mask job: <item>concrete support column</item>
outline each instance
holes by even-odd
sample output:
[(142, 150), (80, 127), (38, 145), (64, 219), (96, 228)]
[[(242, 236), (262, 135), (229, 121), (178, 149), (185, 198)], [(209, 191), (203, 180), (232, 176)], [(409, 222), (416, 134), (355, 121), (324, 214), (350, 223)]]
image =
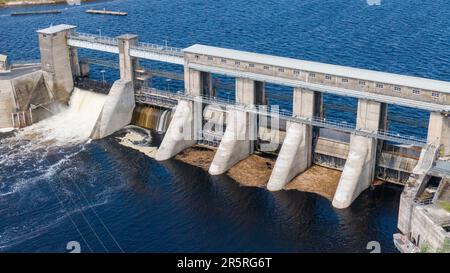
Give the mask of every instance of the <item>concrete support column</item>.
[[(358, 197), (360, 193), (369, 187), (374, 178), (376, 161), (377, 147), (377, 141), (376, 139), (355, 135), (351, 135), (350, 148), (347, 160), (342, 173), (333, 201), (333, 206), (340, 209), (349, 207), (354, 200)], [(358, 103), (357, 118), (357, 122), (356, 127), (361, 130), (374, 131), (381, 129), (385, 126), (386, 106), (381, 103), (367, 100), (359, 99)]]
[[(43, 29), (37, 31), (41, 58), (41, 64), (44, 77), (45, 80), (50, 92), (55, 100), (67, 103), (74, 86), (73, 77), (74, 73), (73, 68), (77, 58), (76, 50), (70, 49), (67, 43), (68, 35), (73, 32), (76, 27), (69, 25), (59, 25)], [(79, 71), (75, 71), (77, 74)]]
[(442, 145), (439, 156), (450, 156), (450, 116), (442, 114), (438, 112), (431, 112), (430, 117), (428, 129), (428, 135), (427, 139), (428, 143), (436, 142), (441, 145)]
[(190, 95), (195, 96), (203, 95), (214, 96), (213, 92), (212, 79), (211, 73), (199, 71), (194, 69), (189, 68), (185, 66), (184, 71), (185, 90), (186, 94)]
[(69, 47), (70, 59), (72, 71), (72, 73), (74, 77), (78, 77), (81, 76), (81, 69), (79, 61), (78, 53), (77, 48), (73, 47)]
[(211, 73), (207, 72), (201, 72), (202, 91), (204, 95), (215, 96), (215, 94), (213, 88), (212, 77)]
[(256, 105), (266, 105), (267, 103), (265, 93), (265, 82), (255, 81), (255, 99)]
[[(201, 102), (185, 101), (181, 100), (178, 104), (170, 125), (159, 148), (155, 159), (161, 161), (169, 159), (185, 149), (195, 144), (197, 139), (197, 132), (200, 132), (202, 128), (202, 116), (203, 106)], [(211, 94), (212, 90), (212, 85), (211, 74), (192, 69), (185, 66), (184, 70), (185, 86), (185, 92), (187, 95), (196, 96)]]
[(194, 118), (195, 114), (195, 109), (194, 102), (185, 100), (180, 100), (178, 103), (170, 124), (162, 142), (157, 152), (155, 159), (159, 161), (167, 160), (171, 158), (188, 147), (192, 146), (196, 143), (195, 138)]
[(134, 72), (137, 66), (138, 66), (138, 62), (137, 58), (130, 56), (130, 48), (138, 42), (138, 35), (126, 34), (118, 37), (119, 56), (120, 72), (120, 79), (132, 82), (134, 87), (135, 76), (134, 78)]
[(89, 76), (90, 68), (89, 63), (85, 62), (81, 62), (80, 65), (80, 76), (83, 77), (87, 77)]
[[(280, 190), (296, 176), (307, 169), (312, 164), (312, 126), (298, 123), (287, 123), (287, 129), (286, 136), (276, 162), (267, 186), (268, 190), (272, 191), (276, 191)], [(300, 88), (295, 88), (294, 90), (293, 115), (301, 117), (312, 117), (316, 115), (319, 108), (317, 102), (320, 101), (320, 93)]]
[(255, 105), (256, 103), (255, 81), (250, 79), (240, 78), (236, 78), (235, 91), (236, 102), (241, 104), (250, 105)]
[(197, 70), (189, 68), (190, 67), (185, 66), (184, 69), (184, 79), (185, 91), (186, 95), (197, 96), (202, 95), (202, 87), (201, 72)]
[[(254, 146), (254, 142), (256, 135), (256, 121), (255, 116), (245, 112), (237, 110), (232, 110), (227, 113), (227, 126), (224, 135), (212, 162), (209, 171), (210, 174), (215, 175), (219, 175), (224, 173), (237, 163), (247, 157), (253, 152)], [(263, 94), (257, 94), (263, 92), (264, 86), (263, 84), (256, 83), (252, 80), (243, 78), (236, 78), (236, 102), (242, 104), (250, 106), (255, 105), (258, 97), (263, 97)]]

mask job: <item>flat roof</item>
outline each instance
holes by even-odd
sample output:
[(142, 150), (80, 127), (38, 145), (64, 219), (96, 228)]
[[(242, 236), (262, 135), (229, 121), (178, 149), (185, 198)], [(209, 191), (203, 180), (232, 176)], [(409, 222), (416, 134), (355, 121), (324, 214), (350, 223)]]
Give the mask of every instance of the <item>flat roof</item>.
[(421, 89), (436, 91), (446, 93), (450, 93), (450, 82), (436, 80), (418, 77), (408, 76), (397, 74), (357, 68), (322, 63), (277, 56), (249, 52), (218, 47), (196, 44), (182, 50), (187, 53), (200, 54), (229, 59), (237, 60), (252, 63), (262, 64), (307, 71), (363, 80), (400, 86), (404, 86)]
[(52, 26), (49, 27), (44, 29), (38, 30), (37, 31), (38, 33), (47, 34), (52, 34), (67, 30), (73, 29), (77, 27), (73, 25), (61, 24), (60, 25)]

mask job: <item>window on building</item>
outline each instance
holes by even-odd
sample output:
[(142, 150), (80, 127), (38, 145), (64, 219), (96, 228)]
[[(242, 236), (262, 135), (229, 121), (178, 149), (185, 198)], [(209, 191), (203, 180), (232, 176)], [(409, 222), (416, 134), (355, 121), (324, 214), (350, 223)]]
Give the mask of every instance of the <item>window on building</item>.
[(235, 65), (240, 65), (240, 61), (235, 61)]
[(366, 81), (364, 81), (360, 80), (359, 83), (359, 85), (365, 86), (366, 85)]
[(269, 70), (270, 67), (268, 66), (264, 66), (265, 71), (266, 70)]
[(401, 91), (401, 87), (396, 86), (395, 85), (394, 90), (400, 92)]
[(344, 78), (342, 80), (343, 83), (348, 83), (348, 79)]
[(255, 64), (250, 63), (249, 66), (250, 68), (254, 68), (255, 66)]
[(284, 68), (278, 68), (279, 73), (280, 72), (284, 72)]
[(315, 76), (315, 73), (309, 73), (309, 77), (314, 78), (315, 78), (316, 74)]
[(226, 63), (226, 59), (223, 59), (222, 57), (221, 62), (222, 63)]
[(298, 70), (294, 70), (294, 74), (297, 75), (301, 74), (300, 73), (300, 71)]
[(209, 56), (208, 55), (208, 60), (213, 60), (213, 57)]
[(420, 90), (418, 89), (413, 89), (412, 92), (414, 95), (420, 95)]
[(376, 86), (378, 88), (384, 88), (384, 85), (380, 83), (377, 83)]
[(440, 98), (440, 93), (436, 92), (432, 92), (432, 97), (438, 98), (439, 96)]
[(198, 59), (199, 59), (199, 55), (195, 55), (195, 58)]
[(325, 75), (325, 79), (327, 80), (331, 80), (332, 78), (332, 76), (330, 75)]

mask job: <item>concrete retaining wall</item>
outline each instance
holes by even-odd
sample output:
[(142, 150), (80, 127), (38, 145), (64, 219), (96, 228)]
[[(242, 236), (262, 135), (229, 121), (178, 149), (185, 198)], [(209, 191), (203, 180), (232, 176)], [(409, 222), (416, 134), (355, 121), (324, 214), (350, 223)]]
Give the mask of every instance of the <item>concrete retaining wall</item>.
[(415, 241), (419, 248), (428, 247), (428, 252), (435, 252), (442, 247), (446, 238), (450, 239), (450, 232), (446, 232), (440, 225), (436, 223), (433, 219), (438, 214), (442, 214), (446, 212), (442, 211), (443, 210), (435, 205), (430, 205), (426, 206), (415, 206), (412, 212), (411, 223), (411, 240)]
[(11, 113), (14, 112), (15, 108), (15, 103), (13, 95), (13, 91), (12, 82), (8, 80), (1, 80), (0, 83), (0, 129), (3, 128), (9, 128), (13, 127), (11, 116)]

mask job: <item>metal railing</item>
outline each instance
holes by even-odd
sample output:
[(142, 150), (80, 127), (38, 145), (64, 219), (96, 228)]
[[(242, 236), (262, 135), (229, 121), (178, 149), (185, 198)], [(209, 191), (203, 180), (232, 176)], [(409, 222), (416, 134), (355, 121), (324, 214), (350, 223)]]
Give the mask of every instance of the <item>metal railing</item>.
[(211, 131), (199, 130), (197, 132), (197, 143), (199, 144), (208, 145), (206, 146), (218, 147), (223, 137), (223, 133), (215, 132)]
[[(138, 74), (143, 74), (147, 75), (160, 77), (177, 80), (183, 81), (184, 79), (184, 75), (180, 73), (166, 71), (154, 69), (148, 67), (142, 66), (140, 66), (136, 68), (137, 75)], [(105, 60), (101, 59), (87, 58), (81, 58), (79, 63), (84, 63), (91, 64), (117, 69), (120, 67), (117, 61)], [(138, 71), (143, 69), (143, 72)]]
[(76, 32), (69, 35), (69, 39), (94, 43), (98, 43), (110, 46), (118, 46), (118, 39), (116, 38), (104, 36), (94, 34), (90, 34), (84, 33)]
[(86, 58), (82, 58), (78, 61), (81, 63), (84, 63), (97, 65), (107, 67), (118, 69), (120, 68), (120, 66), (118, 62), (107, 60), (98, 59)]
[(177, 102), (178, 101), (159, 97), (151, 97), (144, 95), (140, 94), (136, 94), (135, 97), (135, 99), (137, 103), (155, 105), (160, 106), (166, 108), (172, 108), (176, 106), (177, 104)]
[(166, 45), (160, 45), (151, 43), (139, 42), (135, 45), (131, 46), (131, 49), (145, 51), (159, 54), (166, 55), (183, 58), (184, 54), (183, 55), (182, 49), (174, 47), (170, 47)]
[(108, 94), (112, 86), (112, 84), (107, 82), (103, 82), (85, 78), (75, 78), (74, 82), (74, 86), (79, 88), (81, 89), (94, 91), (99, 93)]
[(431, 198), (421, 199), (418, 198), (414, 199), (414, 203), (418, 205), (429, 205), (433, 203), (433, 197), (429, 197)]
[(422, 147), (426, 145), (427, 140), (411, 136), (405, 136), (395, 132), (379, 130), (370, 131), (356, 128), (355, 124), (330, 120), (319, 117), (312, 117), (308, 118), (304, 117), (294, 116), (292, 112), (285, 110), (281, 110), (273, 111), (274, 108), (267, 107), (261, 108), (254, 106), (250, 106), (227, 99), (207, 96), (194, 96), (185, 94), (181, 91), (176, 92), (171, 92), (159, 90), (152, 88), (142, 88), (139, 92), (151, 95), (169, 98), (175, 100), (183, 99), (208, 104), (213, 104), (225, 107), (229, 110), (237, 110), (244, 111), (258, 115), (262, 115), (274, 118), (284, 119), (288, 121), (310, 125), (317, 127), (333, 129), (346, 132), (353, 134), (371, 138), (375, 138), (394, 142), (412, 145)]
[(36, 65), (41, 64), (41, 60), (39, 59), (32, 59), (30, 60), (13, 60), (11, 64), (13, 66), (32, 65)]

